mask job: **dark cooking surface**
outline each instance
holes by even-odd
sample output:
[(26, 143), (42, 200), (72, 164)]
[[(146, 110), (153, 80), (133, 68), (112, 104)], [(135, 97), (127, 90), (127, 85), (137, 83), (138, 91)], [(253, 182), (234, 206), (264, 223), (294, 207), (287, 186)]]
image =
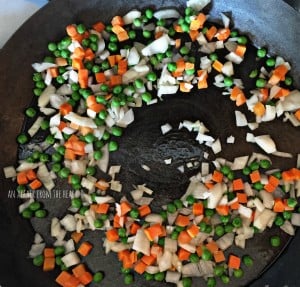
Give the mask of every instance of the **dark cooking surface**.
[[(29, 104), (31, 96), (31, 63), (43, 58), (47, 42), (59, 39), (63, 34), (63, 27), (70, 22), (83, 22), (89, 25), (101, 18), (105, 22), (115, 14), (121, 14), (133, 8), (149, 6), (148, 1), (131, 1), (125, 5), (123, 1), (116, 0), (100, 5), (101, 1), (65, 1), (53, 0), (27, 23), (6, 45), (0, 55), (0, 90), (1, 94), (0, 129), (1, 146), (0, 165), (1, 170), (0, 215), (0, 257), (0, 285), (10, 287), (22, 285), (34, 287), (54, 286), (52, 273), (44, 273), (37, 268), (33, 267), (30, 260), (26, 259), (33, 237), (33, 232), (28, 223), (16, 215), (16, 200), (7, 199), (7, 191), (15, 187), (8, 181), (2, 179), (2, 168), (15, 162), (16, 153), (15, 136), (19, 131), (23, 121), (22, 109)], [(177, 125), (179, 121), (186, 119), (194, 120), (199, 119), (209, 127), (213, 136), (224, 138), (232, 133), (241, 141), (247, 130), (235, 130), (233, 124), (233, 104), (229, 101), (224, 101), (218, 90), (212, 88), (208, 91), (201, 92), (202, 97), (178, 95), (156, 106), (137, 111), (137, 121), (125, 131), (119, 160), (127, 171), (119, 175), (131, 183), (144, 183), (147, 177), (138, 166), (148, 160), (155, 165), (156, 171), (149, 180), (150, 184), (158, 185), (161, 192), (157, 196), (163, 201), (178, 196), (170, 191), (177, 189), (179, 193), (183, 191), (188, 177), (179, 179), (179, 174), (159, 163), (159, 156), (177, 155), (178, 161), (183, 160), (177, 153), (184, 150), (185, 158), (201, 157), (203, 151), (185, 133), (173, 133), (167, 137), (160, 137), (159, 126), (167, 121)], [(280, 1), (227, 1), (213, 1), (212, 16), (219, 18), (218, 13), (230, 11), (237, 27), (242, 31), (254, 31), (250, 35), (256, 44), (270, 47), (271, 51), (283, 56), (293, 63), (296, 79), (299, 87), (300, 71), (300, 55), (297, 49), (300, 45), (300, 38), (296, 23), (300, 23), (300, 17), (292, 8)], [(296, 246), (300, 239), (299, 233), (273, 267), (251, 286), (258, 287), (268, 284), (275, 287), (285, 286), (299, 286), (297, 276), (297, 261), (300, 256), (300, 248)], [(263, 125), (259, 132), (269, 133), (276, 139), (280, 150), (299, 152), (299, 130), (275, 120), (271, 125)], [(275, 255), (266, 242), (272, 231), (266, 236), (262, 235), (254, 239), (249, 246), (249, 254), (257, 253), (258, 260), (247, 280), (255, 277)], [(107, 274), (108, 280), (103, 282), (103, 286), (122, 286), (122, 280), (118, 270), (119, 266), (113, 253), (103, 258), (100, 247), (91, 261), (91, 266), (99, 265), (101, 270), (110, 270)], [(239, 148), (225, 147), (221, 156), (231, 159), (235, 156), (259, 150), (248, 144), (242, 144)], [(150, 2), (157, 7), (166, 6), (174, 6), (173, 1), (154, 1)], [(290, 167), (293, 162), (276, 158), (274, 162), (281, 167)], [(62, 200), (59, 206), (51, 209), (53, 214), (65, 211)], [(93, 240), (101, 244), (100, 234), (95, 232), (88, 235)], [(153, 283), (148, 283), (138, 280), (134, 286), (159, 286)], [(33, 222), (37, 228), (46, 230), (50, 217), (43, 226), (38, 222)], [(137, 138), (143, 134), (138, 145)]]

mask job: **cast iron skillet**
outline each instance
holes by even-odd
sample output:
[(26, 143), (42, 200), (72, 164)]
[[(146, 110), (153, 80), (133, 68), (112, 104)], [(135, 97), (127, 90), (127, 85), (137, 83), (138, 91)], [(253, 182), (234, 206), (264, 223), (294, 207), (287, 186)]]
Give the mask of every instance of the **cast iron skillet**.
[[(15, 162), (17, 157), (17, 146), (14, 138), (20, 130), (24, 119), (23, 112), (32, 100), (31, 63), (43, 58), (48, 42), (60, 39), (64, 34), (63, 29), (67, 24), (83, 22), (88, 26), (98, 20), (106, 22), (114, 15), (123, 14), (133, 8), (158, 7), (176, 7), (183, 12), (184, 1), (130, 1), (126, 3), (120, 0), (103, 1), (53, 0), (29, 20), (10, 40), (2, 50), (0, 56), (0, 90), (1, 94), (0, 129), (1, 152), (0, 157), (1, 179), (0, 200), (0, 285), (4, 287), (24, 286), (39, 287), (55, 286), (53, 273), (44, 273), (38, 268), (32, 266), (31, 260), (26, 258), (33, 239), (34, 232), (30, 224), (17, 215), (18, 200), (8, 199), (8, 191), (16, 188), (13, 184), (3, 179), (2, 168)], [(111, 163), (122, 163), (123, 171), (118, 178), (126, 184), (124, 190), (130, 190), (131, 184), (146, 182), (157, 191), (155, 209), (160, 205), (180, 196), (187, 186), (188, 178), (194, 171), (192, 170), (183, 176), (176, 171), (177, 166), (195, 158), (202, 161), (205, 148), (196, 144), (188, 133), (180, 132), (173, 132), (167, 136), (160, 136), (159, 126), (167, 121), (175, 126), (184, 119), (201, 120), (207, 125), (214, 137), (219, 137), (223, 140), (232, 133), (236, 138), (236, 145), (224, 147), (221, 156), (229, 159), (255, 151), (260, 152), (258, 148), (243, 142), (247, 130), (234, 128), (233, 105), (230, 101), (226, 101), (217, 89), (211, 88), (207, 91), (186, 96), (179, 94), (155, 106), (136, 111), (136, 122), (127, 129), (121, 143), (121, 150), (112, 156)], [(298, 87), (300, 83), (300, 55), (298, 51), (300, 44), (300, 33), (298, 27), (300, 15), (284, 2), (274, 0), (230, 1), (215, 0), (210, 8), (211, 20), (219, 18), (219, 12), (228, 12), (238, 28), (249, 36), (256, 45), (268, 47), (271, 53), (281, 55), (293, 64), (293, 76)], [(280, 251), (269, 248), (268, 238), (276, 231), (271, 230), (247, 242), (247, 253), (255, 257), (255, 265), (241, 281), (233, 281), (229, 286), (263, 286), (267, 284), (271, 286), (299, 286), (297, 261), (300, 255), (299, 240), (299, 232), (281, 255)], [(104, 270), (107, 275), (102, 286), (123, 286), (123, 279), (119, 272), (119, 265), (114, 255), (103, 256), (101, 245), (101, 233), (87, 233), (88, 239), (98, 246), (87, 260), (92, 271)], [(300, 153), (300, 135), (299, 130), (277, 120), (271, 123), (262, 125), (255, 133), (260, 134), (268, 133), (276, 140), (279, 150), (290, 151), (294, 154)], [(50, 214), (46, 221), (33, 220), (32, 225), (51, 243), (48, 233), (51, 216), (62, 216), (69, 199), (52, 199), (43, 201)], [(288, 168), (296, 164), (293, 160), (272, 158), (275, 167)], [(246, 68), (238, 72), (244, 76), (253, 68), (254, 62), (250, 55), (246, 60)], [(148, 283), (137, 277), (134, 286), (170, 286), (165, 284)], [(167, 168), (162, 161), (168, 157), (173, 157), (174, 163)], [(152, 171), (150, 175), (140, 168), (141, 163), (149, 165)], [(290, 239), (280, 232), (286, 247)], [(264, 270), (273, 263), (280, 254), (280, 259), (276, 261), (268, 271), (261, 275)], [(200, 280), (192, 286), (200, 286)], [(215, 157), (210, 153), (210, 160)], [(59, 183), (59, 188), (66, 188)]]

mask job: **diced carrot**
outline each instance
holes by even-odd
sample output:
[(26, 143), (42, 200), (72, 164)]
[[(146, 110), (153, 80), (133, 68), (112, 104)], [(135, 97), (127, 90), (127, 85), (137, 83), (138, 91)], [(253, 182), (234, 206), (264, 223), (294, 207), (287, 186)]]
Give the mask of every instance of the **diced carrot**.
[(105, 191), (109, 188), (110, 184), (105, 180), (103, 179), (101, 179), (95, 183), (95, 187), (103, 191)]
[(147, 264), (146, 264), (141, 260), (139, 261), (135, 264), (134, 270), (139, 274), (143, 274), (145, 271), (147, 267)]
[(43, 271), (45, 271), (45, 272), (54, 270), (55, 266), (55, 257), (46, 257), (44, 258), (43, 267)]
[(270, 175), (268, 179), (269, 183), (276, 187), (279, 185), (280, 181), (278, 178), (272, 175)]
[(262, 102), (265, 103), (268, 101), (269, 95), (269, 89), (267, 88), (261, 88), (260, 91), (261, 97), (262, 95)]
[(237, 45), (235, 52), (235, 54), (241, 57), (245, 57), (244, 56), (246, 52), (247, 47), (244, 45)]
[(208, 250), (213, 254), (220, 249), (219, 248), (219, 247), (215, 241), (211, 241), (205, 245)]
[(163, 251), (163, 248), (157, 244), (153, 244), (153, 245), (150, 250), (150, 254), (156, 258), (162, 255)]
[(154, 264), (156, 260), (156, 257), (152, 255), (146, 256), (148, 255), (144, 255), (141, 259), (145, 264), (149, 266), (150, 265)]
[(181, 247), (178, 251), (178, 258), (180, 261), (184, 261), (189, 260), (189, 258), (191, 254), (190, 252), (182, 248)]
[(126, 30), (121, 26), (119, 25), (114, 25), (112, 28), (112, 32), (117, 35), (120, 33), (121, 33)]
[(104, 23), (99, 21), (100, 22), (95, 22), (97, 23), (93, 24), (92, 28), (93, 26), (93, 29), (100, 33), (105, 29), (105, 27)]
[(253, 110), (254, 114), (257, 116), (262, 117), (265, 113), (266, 109), (264, 104), (262, 102), (258, 102), (254, 105)]
[(72, 276), (71, 274), (66, 271), (62, 271), (56, 278), (55, 281), (56, 283), (63, 287), (65, 287), (66, 282), (68, 282)]
[(130, 253), (128, 249), (124, 249), (124, 250), (118, 252), (118, 257), (119, 261), (123, 261), (125, 257), (129, 257), (130, 255)]
[(128, 64), (126, 59), (123, 59), (119, 61), (118, 64), (118, 74), (121, 75), (125, 74), (127, 70)]
[(175, 48), (178, 49), (180, 48), (181, 44), (181, 38), (177, 38), (176, 40), (175, 38)]
[(110, 206), (108, 203), (103, 203), (101, 204), (97, 204), (97, 207), (95, 212), (99, 214), (107, 214), (108, 211)]
[(175, 224), (178, 226), (185, 227), (189, 225), (190, 224), (190, 220), (188, 216), (186, 216), (179, 214), (176, 219)]
[(43, 253), (45, 258), (50, 258), (55, 257), (54, 248), (45, 248)]
[(194, 238), (198, 235), (199, 231), (199, 227), (197, 225), (193, 224), (191, 226), (187, 228), (187, 233), (193, 238)]
[(78, 81), (81, 89), (82, 88), (87, 88), (88, 84), (88, 70), (86, 69), (80, 69), (78, 72)]
[(256, 171), (251, 172), (249, 176), (250, 176), (251, 182), (254, 183), (259, 182), (261, 180), (261, 176), (259, 170), (254, 170)]
[(83, 242), (80, 246), (77, 251), (80, 255), (85, 256), (87, 256), (91, 251), (93, 247), (94, 246), (90, 243), (86, 241), (84, 242)]
[(246, 99), (247, 100), (243, 92), (242, 94), (238, 94), (236, 100), (236, 106), (239, 106), (237, 107), (241, 106), (246, 103)]
[(64, 158), (66, 159), (73, 160), (77, 157), (76, 156), (73, 150), (71, 149), (67, 149), (69, 148), (65, 149), (65, 150)]
[(20, 171), (17, 175), (17, 183), (20, 185), (26, 185), (28, 183), (28, 179), (25, 171), (21, 172)]
[(120, 16), (114, 16), (111, 22), (112, 27), (113, 26), (117, 25), (122, 26), (124, 26), (124, 22), (122, 17)]
[(174, 24), (173, 26), (174, 30), (178, 33), (183, 33), (183, 31), (180, 25), (178, 24)]
[(224, 262), (226, 259), (224, 254), (222, 250), (218, 250), (213, 254), (215, 262), (217, 263)]
[(277, 198), (273, 200), (275, 201), (274, 202), (273, 211), (277, 213), (280, 213), (285, 211), (285, 206), (281, 198)]
[(138, 223), (135, 222), (131, 224), (130, 229), (130, 234), (135, 235), (137, 232), (141, 227)]
[(95, 55), (91, 48), (87, 48), (85, 51), (85, 60), (90, 61), (92, 61), (95, 57)]
[(67, 123), (63, 121), (60, 121), (60, 123), (58, 127), (58, 128), (61, 132), (66, 126), (67, 128)]
[(98, 113), (105, 110), (106, 109), (104, 105), (100, 103), (96, 103), (92, 105), (88, 108), (90, 109), (97, 113)]
[(120, 75), (112, 75), (110, 78), (110, 85), (113, 87), (117, 85), (121, 85), (122, 83), (122, 76)]
[(230, 206), (230, 207), (232, 210), (236, 210), (239, 209), (240, 204), (238, 203), (240, 202), (237, 201), (233, 202)]
[(229, 214), (229, 207), (226, 205), (218, 205), (216, 208), (216, 210), (219, 215), (223, 215), (225, 216)]
[(106, 233), (106, 237), (109, 241), (114, 242), (118, 240), (119, 238), (119, 237), (118, 233), (116, 229), (110, 229), (112, 230), (108, 230)]
[(59, 110), (61, 115), (64, 116), (71, 112), (72, 111), (72, 107), (69, 103), (65, 102), (67, 103), (63, 103), (60, 107)]
[(217, 170), (214, 170), (212, 177), (212, 180), (218, 183), (221, 183), (223, 180), (223, 173)]
[[(216, 38), (220, 41), (224, 41), (229, 38), (230, 34), (230, 32), (231, 32), (229, 28), (222, 28), (218, 30), (216, 34)], [(237, 54), (237, 51), (236, 52)]]
[(72, 269), (72, 272), (74, 276), (78, 278), (83, 274), (86, 272), (86, 268), (84, 264), (82, 263), (78, 265)]
[(136, 251), (132, 251), (130, 254), (130, 260), (134, 263), (138, 261), (137, 252)]
[(287, 67), (283, 64), (278, 66), (273, 70), (273, 71), (272, 75), (268, 82), (269, 84), (274, 85), (278, 84), (281, 81), (285, 79), (285, 76), (288, 71)]
[(188, 85), (188, 83), (184, 82), (180, 82), (180, 91), (183, 92), (190, 92), (191, 90), (191, 89)]
[(298, 109), (294, 114), (294, 116), (298, 119), (296, 120), (300, 121), (300, 109)]
[(216, 34), (217, 32), (217, 28), (215, 26), (211, 26), (207, 31), (205, 35), (209, 42), (210, 41), (211, 41)]
[(63, 66), (67, 66), (68, 65), (68, 61), (64, 58), (60, 57), (56, 57), (55, 60), (56, 65), (60, 66), (59, 67)]
[(288, 96), (290, 94), (290, 90), (288, 89), (280, 88), (280, 90), (278, 92), (274, 97), (275, 99), (279, 99), (279, 98)]
[(125, 41), (129, 39), (129, 36), (126, 30), (123, 31), (118, 33), (117, 36), (119, 42), (121, 42)]
[(265, 190), (270, 193), (274, 192), (276, 189), (276, 187), (269, 182), (270, 183), (265, 184), (264, 186), (264, 190)]
[(77, 35), (78, 34), (76, 26), (77, 25), (71, 24), (66, 27), (66, 32), (68, 36), (73, 37)]
[(72, 68), (75, 70), (80, 70), (84, 68), (84, 65), (81, 59), (76, 59), (78, 58), (72, 60)]
[(199, 78), (198, 83), (198, 89), (206, 89), (208, 87), (207, 78), (208, 78), (207, 71), (205, 70), (198, 70), (197, 73)]
[(193, 206), (193, 214), (196, 216), (202, 215), (204, 212), (204, 206), (202, 202), (198, 202), (200, 203), (194, 203)]
[(163, 229), (161, 224), (157, 223), (158, 224), (154, 224), (149, 227), (144, 229), (144, 232), (149, 240), (152, 241), (156, 238), (162, 235), (164, 230)]
[(75, 243), (78, 243), (81, 239), (83, 237), (83, 233), (81, 232), (76, 232), (76, 231), (72, 233), (71, 236), (71, 237)]
[(248, 202), (247, 195), (247, 194), (239, 192), (235, 195), (237, 195), (238, 201), (239, 203), (243, 204)]
[(181, 231), (178, 237), (178, 242), (182, 244), (189, 243), (191, 243), (189, 242), (193, 239), (192, 238), (187, 232), (188, 231), (183, 230), (185, 231)]
[(151, 213), (151, 210), (149, 206), (147, 205), (143, 205), (138, 208), (139, 214), (141, 217), (145, 217), (147, 215)]
[(79, 279), (74, 276), (71, 275), (71, 276), (67, 282), (65, 283), (64, 287), (79, 287), (77, 286), (81, 284), (80, 283)]
[(115, 228), (119, 228), (123, 227), (121, 225), (121, 218), (123, 218), (118, 215), (116, 213), (113, 220), (113, 227)]
[(294, 168), (292, 168), (292, 169), (284, 171), (283, 173), (282, 171), (282, 179), (285, 181), (290, 181), (299, 180), (300, 178), (300, 169)]
[(87, 285), (93, 281), (93, 276), (90, 272), (86, 271), (78, 278), (81, 284), (86, 285)]
[(211, 189), (213, 188), (215, 184), (213, 182), (209, 181), (204, 183), (206, 187), (206, 188)]
[(234, 179), (232, 183), (232, 185), (233, 191), (237, 191), (245, 189), (244, 188), (244, 184), (242, 179), (240, 178), (236, 179)]
[(236, 101), (238, 96), (238, 95), (243, 94), (244, 94), (243, 91), (238, 87), (236, 86), (235, 85), (231, 91), (230, 99), (234, 101)]
[(32, 169), (30, 169), (26, 171), (26, 176), (29, 181), (31, 181), (37, 178), (35, 171)]
[(234, 269), (238, 269), (240, 268), (241, 260), (239, 257), (231, 254), (229, 257), (228, 263), (228, 267)]
[(41, 187), (42, 186), (42, 182), (40, 180), (36, 179), (32, 181), (29, 185), (32, 190), (35, 190)]
[(49, 68), (49, 71), (52, 78), (56, 78), (59, 74), (58, 68), (56, 67), (51, 67), (53, 68)]
[(220, 61), (216, 60), (215, 60), (212, 66), (216, 71), (221, 72), (222, 71), (223, 65)]
[[(199, 34), (200, 33), (196, 30), (191, 30), (189, 31), (189, 35), (190, 37), (192, 42), (195, 42), (196, 41)], [(176, 47), (176, 42), (175, 45)]]
[(76, 47), (74, 50), (73, 54), (72, 55), (72, 59), (78, 59), (83, 60), (85, 56), (85, 50), (81, 47)]
[(206, 19), (206, 15), (203, 13), (199, 13), (195, 19), (191, 21), (190, 26), (190, 30), (197, 30), (202, 28), (204, 23), (205, 23)]
[(123, 216), (127, 214), (132, 208), (130, 204), (128, 203), (130, 202), (124, 201), (123, 202), (122, 201), (120, 205), (121, 211), (121, 216)]
[(97, 72), (99, 73), (95, 73), (95, 78), (97, 83), (101, 83), (101, 84), (106, 82), (106, 77), (104, 73), (102, 72)]

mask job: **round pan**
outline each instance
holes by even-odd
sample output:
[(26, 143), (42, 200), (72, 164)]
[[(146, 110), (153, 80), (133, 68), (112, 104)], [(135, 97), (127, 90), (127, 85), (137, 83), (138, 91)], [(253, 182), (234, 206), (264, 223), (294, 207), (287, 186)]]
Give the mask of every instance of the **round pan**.
[[(120, 151), (110, 159), (121, 164), (126, 171), (120, 174), (120, 179), (124, 178), (128, 186), (134, 183), (147, 183), (160, 193), (155, 196), (160, 205), (181, 195), (185, 190), (189, 175), (181, 176), (172, 166), (168, 170), (161, 162), (161, 158), (175, 157), (177, 162), (184, 162), (195, 157), (201, 158), (205, 149), (195, 144), (187, 134), (173, 133), (165, 138), (161, 136), (159, 130), (160, 125), (166, 122), (176, 125), (180, 121), (187, 119), (194, 120), (199, 119), (207, 125), (214, 137), (224, 138), (230, 134), (234, 135), (238, 142), (244, 138), (246, 131), (234, 128), (233, 107), (231, 103), (224, 100), (217, 89), (211, 88), (199, 96), (195, 94), (183, 96), (179, 94), (157, 105), (136, 111), (136, 122), (127, 129), (123, 138)], [(13, 36), (0, 53), (0, 88), (1, 96), (0, 119), (0, 135), (1, 141), (0, 168), (15, 163), (17, 156), (17, 147), (14, 137), (19, 133), (24, 119), (23, 112), (32, 99), (31, 64), (43, 58), (48, 42), (60, 39), (64, 34), (64, 28), (67, 24), (83, 22), (88, 26), (98, 20), (109, 21), (113, 15), (121, 15), (134, 8), (142, 8), (150, 6), (154, 8), (167, 7), (176, 7), (183, 12), (184, 1), (152, 1), (150, 5), (146, 0), (124, 2), (120, 0), (103, 1), (53, 0), (35, 15)], [(300, 83), (300, 55), (297, 50), (300, 45), (300, 33), (296, 26), (300, 21), (300, 15), (283, 2), (275, 0), (263, 1), (259, 0), (245, 1), (234, 0), (230, 1), (214, 0), (211, 7), (212, 20), (220, 18), (219, 12), (229, 12), (236, 28), (247, 34), (256, 45), (268, 47), (271, 53), (281, 55), (292, 63), (296, 85)], [(0, 284), (11, 287), (23, 285), (32, 287), (55, 286), (53, 273), (44, 273), (38, 268), (32, 266), (31, 260), (26, 258), (33, 239), (34, 232), (30, 224), (19, 217), (17, 213), (18, 200), (8, 198), (8, 191), (16, 187), (4, 178), (1, 170), (0, 215), (0, 256)], [(300, 248), (296, 246), (300, 239), (298, 233), (276, 263), (260, 277), (261, 272), (274, 261), (281, 251), (269, 249), (268, 239), (274, 230), (259, 236), (249, 242), (247, 252), (256, 258), (256, 264), (251, 270), (247, 270), (246, 275), (242, 281), (234, 281), (231, 286), (252, 286), (298, 286), (297, 269), (297, 259), (300, 255)], [(300, 152), (300, 138), (299, 131), (287, 124), (283, 124), (281, 120), (277, 120), (267, 125), (263, 125), (258, 132), (268, 133), (277, 141), (279, 150), (291, 151), (295, 154)], [(116, 257), (112, 254), (104, 256), (100, 247), (88, 263), (92, 271), (103, 270), (107, 273), (105, 286), (124, 286)], [(43, 222), (33, 221), (34, 228), (43, 234), (47, 234), (51, 216), (62, 216), (67, 200), (51, 199), (44, 201), (50, 212), (50, 217)], [(243, 144), (236, 147), (225, 147), (222, 152), (222, 156), (230, 160), (239, 155), (249, 154), (253, 151), (261, 151), (248, 144)], [(283, 168), (293, 167), (294, 161), (277, 158), (272, 158), (274, 165)], [(141, 171), (140, 165), (145, 163), (151, 165), (155, 171), (150, 176)], [(139, 277), (134, 286), (170, 286), (167, 284), (146, 283)], [(101, 244), (101, 233), (93, 233), (87, 234), (90, 241)], [(247, 63), (251, 70), (251, 58)], [(286, 235), (285, 242), (289, 240)]]

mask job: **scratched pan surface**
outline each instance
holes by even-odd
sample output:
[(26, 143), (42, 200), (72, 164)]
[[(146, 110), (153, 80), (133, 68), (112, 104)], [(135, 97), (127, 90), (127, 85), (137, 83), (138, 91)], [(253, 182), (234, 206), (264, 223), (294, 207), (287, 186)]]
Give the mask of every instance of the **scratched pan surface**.
[[(39, 287), (56, 286), (54, 282), (55, 273), (44, 273), (38, 268), (32, 266), (31, 260), (26, 258), (33, 238), (34, 230), (28, 222), (21, 219), (17, 213), (18, 200), (8, 199), (8, 192), (16, 187), (3, 179), (2, 168), (15, 162), (18, 152), (14, 137), (19, 133), (24, 120), (23, 112), (32, 100), (31, 63), (43, 58), (49, 41), (59, 40), (63, 35), (66, 24), (82, 22), (89, 26), (97, 20), (108, 21), (113, 15), (122, 14), (134, 8), (144, 8), (150, 5), (154, 8), (175, 6), (183, 12), (184, 1), (126, 1), (115, 0), (107, 1), (53, 0), (23, 25), (2, 50), (0, 54), (0, 161), (1, 175), (0, 198), (0, 285), (4, 287), (24, 286)], [(191, 170), (183, 175), (178, 172), (177, 167), (194, 159), (202, 161), (204, 151), (209, 151), (195, 142), (189, 133), (173, 131), (165, 137), (160, 134), (160, 125), (168, 122), (175, 126), (184, 119), (194, 120), (198, 119), (206, 124), (215, 138), (219, 137), (223, 142), (230, 135), (236, 136), (236, 145), (224, 146), (220, 155), (230, 160), (237, 156), (261, 151), (244, 141), (247, 130), (235, 128), (232, 103), (223, 98), (220, 91), (211, 86), (208, 90), (187, 95), (178, 94), (156, 105), (136, 111), (136, 121), (126, 130), (121, 142), (120, 150), (111, 157), (111, 162), (122, 164), (122, 171), (118, 178), (124, 183), (124, 190), (130, 190), (132, 184), (146, 183), (156, 191), (154, 208), (158, 210), (159, 206), (182, 195), (188, 185), (188, 179), (196, 170)], [(292, 63), (296, 85), (300, 85), (300, 33), (298, 27), (300, 23), (300, 15), (282, 1), (271, 0), (231, 1), (215, 0), (210, 8), (212, 19), (219, 18), (219, 12), (229, 12), (236, 27), (247, 34), (257, 46), (268, 46), (271, 52), (283, 56)], [(298, 265), (300, 236), (299, 231), (290, 243), (289, 237), (279, 232), (284, 243), (282, 249), (272, 249), (269, 245), (269, 237), (278, 231), (270, 230), (248, 241), (246, 252), (255, 258), (255, 265), (246, 272), (242, 281), (232, 281), (229, 286), (248, 286), (257, 287), (267, 285), (276, 287), (285, 286), (299, 286)], [(86, 261), (92, 271), (104, 270), (106, 276), (102, 286), (124, 286), (119, 264), (114, 254), (103, 256), (101, 232), (87, 232), (87, 237), (96, 247)], [(255, 133), (260, 134), (268, 133), (275, 139), (279, 150), (288, 151), (296, 154), (300, 152), (300, 130), (278, 120), (274, 122), (262, 125)], [(31, 225), (44, 236), (47, 241), (51, 242), (49, 235), (50, 218), (54, 216), (62, 217), (69, 200), (52, 198), (43, 201), (50, 214), (46, 220), (34, 220)], [(245, 77), (255, 64), (253, 50), (246, 59), (238, 73)], [(272, 157), (275, 167), (288, 168), (295, 165), (295, 161)], [(137, 276), (133, 286), (173, 286), (165, 283), (148, 282)], [(163, 163), (163, 159), (173, 157), (173, 165), (167, 166)], [(147, 164), (151, 169), (150, 173), (140, 168), (141, 164)], [(194, 286), (205, 286), (201, 280), (194, 280)], [(62, 190), (68, 187), (59, 182), (56, 187)], [(24, 156), (24, 151), (19, 151), (19, 156)], [(209, 160), (213, 160), (214, 155), (210, 153)], [(247, 88), (252, 82), (245, 82)], [(271, 268), (260, 274), (272, 264)]]

